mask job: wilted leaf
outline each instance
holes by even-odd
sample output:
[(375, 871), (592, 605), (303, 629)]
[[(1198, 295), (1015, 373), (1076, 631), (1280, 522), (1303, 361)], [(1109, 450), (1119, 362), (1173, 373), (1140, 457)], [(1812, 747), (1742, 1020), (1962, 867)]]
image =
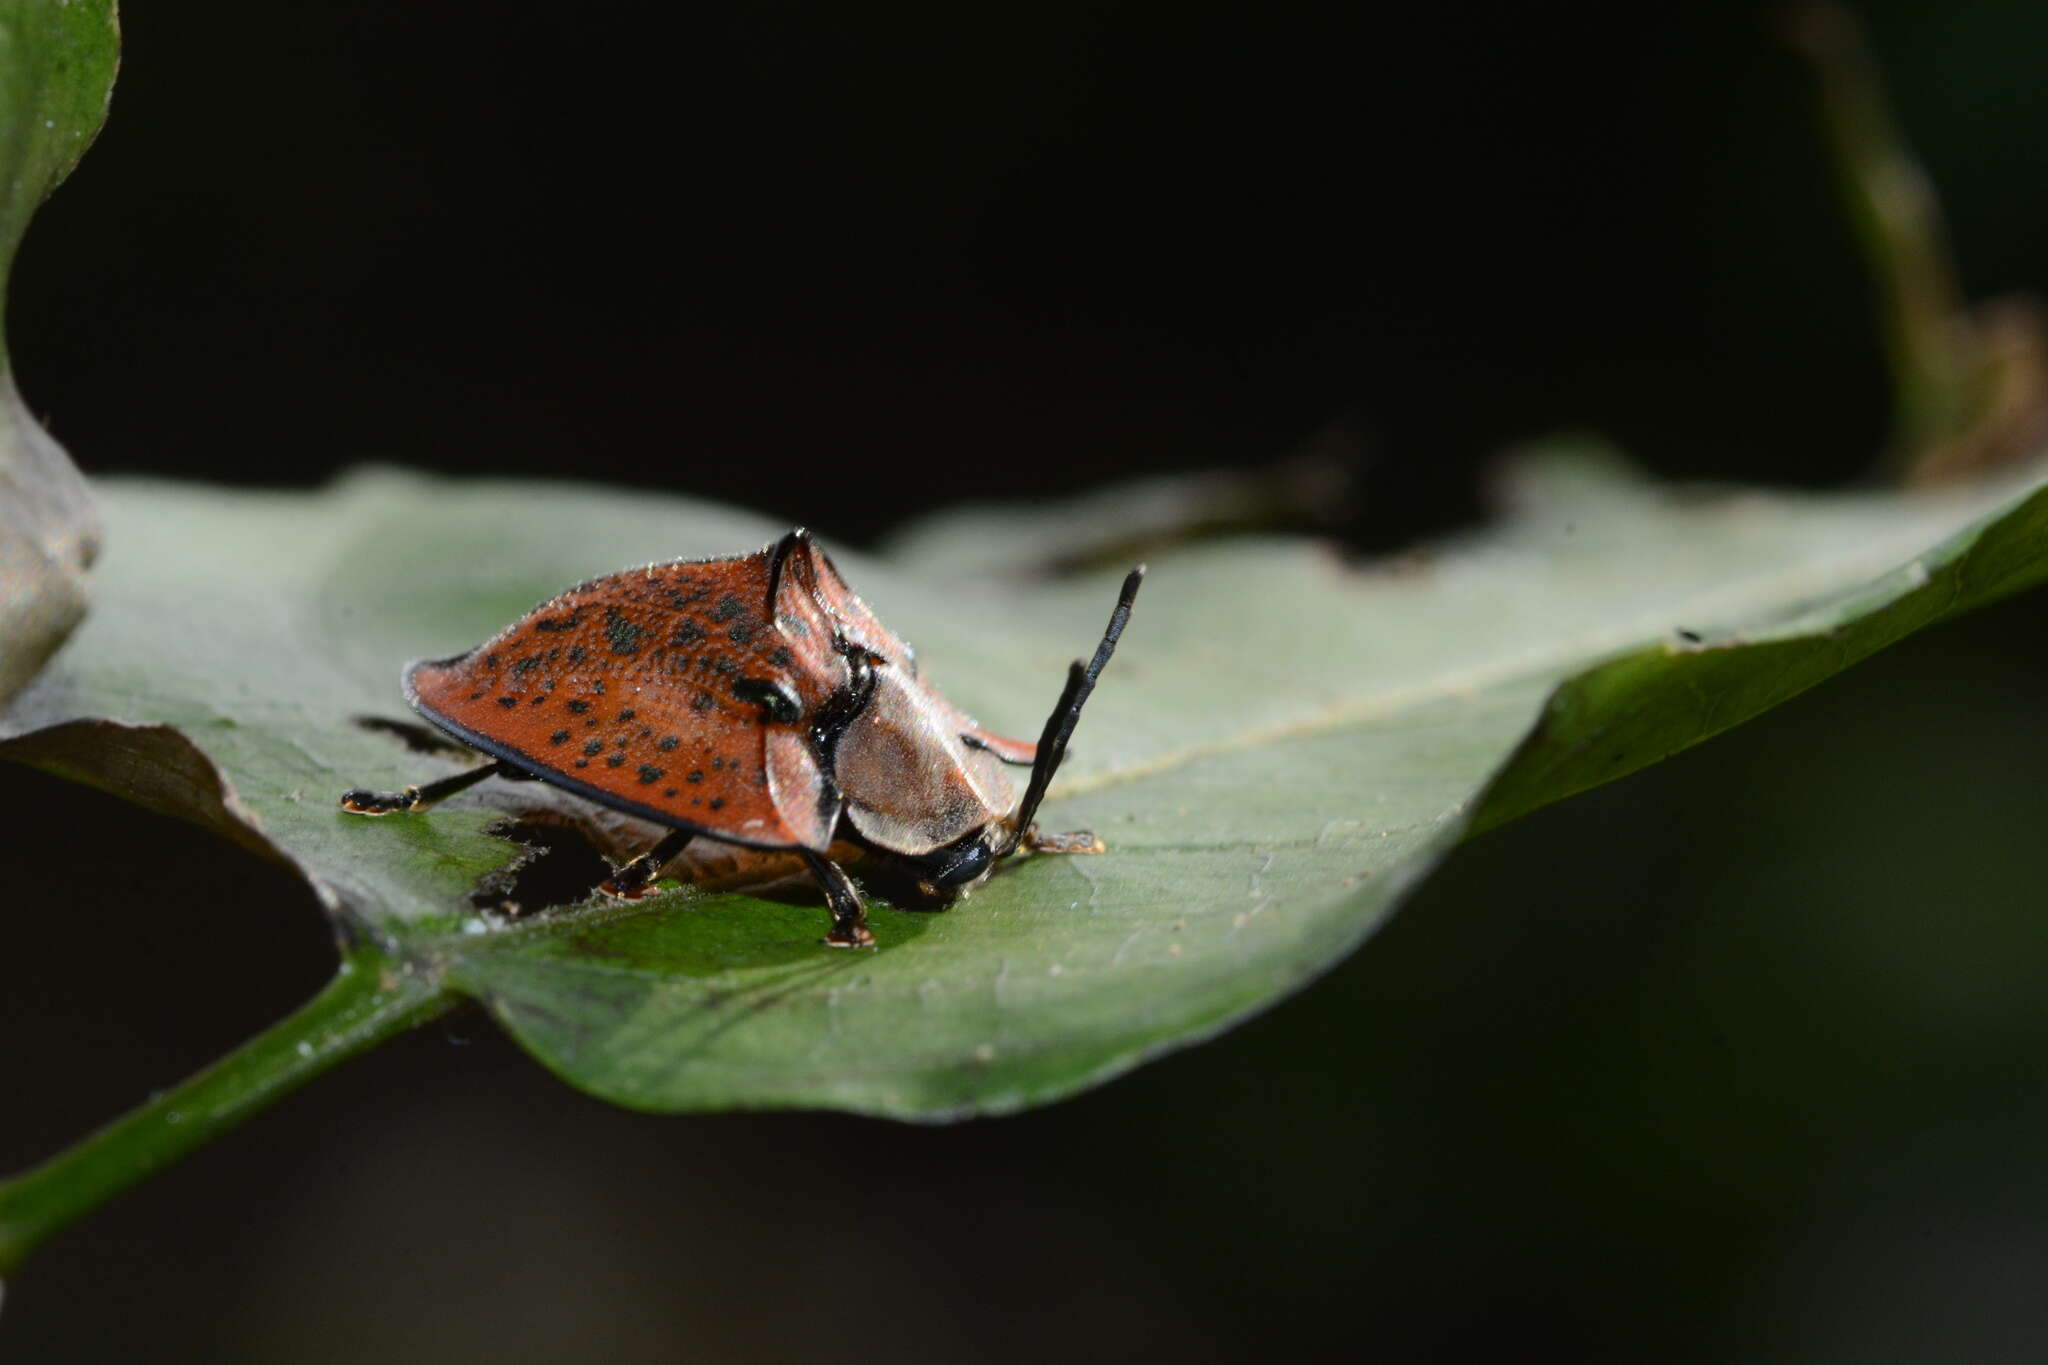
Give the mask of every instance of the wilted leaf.
[[(593, 839), (623, 855), (652, 836), (535, 785), (489, 782), (433, 813), (371, 821), (334, 808), (346, 786), (390, 787), (455, 770), (461, 757), (419, 751), (358, 719), (403, 720), (395, 673), (405, 659), (464, 649), (559, 587), (627, 563), (751, 550), (782, 529), (740, 513), (642, 494), (363, 475), (321, 494), (277, 494), (124, 482), (105, 490), (112, 532), (100, 610), (8, 718), (0, 753), (180, 810), (296, 865), (356, 929), (487, 1005), (532, 1052), (577, 1086), (644, 1109), (811, 1105), (921, 1118), (1011, 1109), (1069, 1093), (1265, 1006), (1342, 957), (1466, 832), (1655, 760), (1789, 696), (1905, 633), (2048, 573), (2048, 496), (2016, 487), (1832, 496), (1664, 490), (1638, 481), (1600, 452), (1578, 448), (1523, 461), (1504, 485), (1504, 519), (1482, 535), (1358, 571), (1315, 543), (1270, 538), (1209, 543), (1158, 558), (1121, 651), (1092, 703), (1046, 823), (1096, 828), (1111, 848), (1100, 858), (1020, 858), (958, 908), (935, 916), (874, 908), (878, 952), (839, 953), (817, 945), (828, 919), (814, 890), (771, 864), (702, 862), (699, 882), (625, 909), (590, 902), (515, 917), (495, 910), (525, 849), (492, 833), (514, 814), (536, 827), (580, 818)], [(1024, 585), (962, 578), (947, 555), (910, 549), (891, 561), (839, 555), (850, 580), (920, 651), (928, 676), (990, 726), (1031, 734), (1056, 695), (1066, 661), (1091, 646), (1113, 599), (1114, 572)], [(995, 513), (944, 519), (905, 545), (982, 544), (981, 564), (1014, 562), (1015, 527)]]
[[(118, 39), (112, 3), (0, 0), (0, 286), (34, 209), (74, 166), (104, 119), (117, 61)], [(64, 452), (34, 421), (16, 390), (4, 353), (0, 353), (0, 703), (16, 693), (71, 630), (85, 609), (85, 573), (97, 548), (97, 523), (85, 486)]]

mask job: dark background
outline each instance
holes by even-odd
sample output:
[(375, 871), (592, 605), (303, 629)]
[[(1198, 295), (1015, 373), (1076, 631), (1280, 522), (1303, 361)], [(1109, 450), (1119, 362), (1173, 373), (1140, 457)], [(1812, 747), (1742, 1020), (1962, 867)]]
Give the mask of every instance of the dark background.
[[(1356, 475), (1348, 538), (1373, 550), (1472, 520), (1486, 458), (1558, 427), (1602, 430), (1665, 475), (1828, 486), (1861, 476), (1886, 436), (1878, 328), (1810, 117), (1809, 86), (1759, 6), (1456, 2), (1331, 17), (1310, 6), (1159, 12), (1111, 4), (924, 13), (900, 6), (134, 5), (108, 130), (29, 234), (8, 309), (20, 386), (85, 468), (308, 486), (366, 458), (462, 472), (604, 479), (751, 504), (857, 543), (959, 498), (1047, 498), (1137, 474), (1324, 454)], [(34, 1360), (1263, 1358), (1270, 1357), (1905, 1360), (2035, 1353), (2048, 1341), (2047, 936), (2041, 927), (2042, 610), (2027, 598), (1916, 640), (1715, 744), (1477, 841), (1364, 951), (1302, 997), (1226, 1038), (1049, 1111), (939, 1131), (812, 1115), (650, 1120), (580, 1099), (467, 1016), (348, 1067), (47, 1245), (7, 1292), (0, 1358)], [(231, 1046), (317, 990), (332, 957), (314, 901), (284, 874), (92, 793), (0, 768), (9, 908), (0, 1014), (0, 1170), (32, 1161)], [(2047, 10), (2023, 0), (1862, 4), (1906, 126), (1937, 179), (1972, 298), (2048, 286)]]

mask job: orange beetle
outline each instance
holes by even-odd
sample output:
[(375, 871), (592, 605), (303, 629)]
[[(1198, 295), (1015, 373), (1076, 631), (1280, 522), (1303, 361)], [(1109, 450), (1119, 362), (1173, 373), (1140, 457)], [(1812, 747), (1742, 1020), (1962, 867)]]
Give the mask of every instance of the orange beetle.
[[(1041, 836), (1032, 822), (1087, 698), (1118, 643), (1144, 572), (1131, 571), (1092, 662), (1076, 662), (1037, 745), (988, 732), (919, 678), (914, 651), (881, 624), (804, 530), (798, 529), (751, 556), (652, 565), (595, 579), (555, 597), (466, 654), (409, 664), (402, 677), (407, 700), (427, 721), (495, 761), (454, 776), (393, 793), (350, 790), (341, 808), (364, 816), (418, 811), (493, 774), (538, 779), (673, 830), (652, 849), (622, 866), (599, 889), (623, 899), (644, 895), (659, 872), (695, 836), (801, 855), (823, 889), (834, 919), (825, 943), (841, 948), (873, 945), (860, 895), (845, 870), (824, 855), (836, 836), (849, 839), (908, 877), (920, 908), (942, 908), (988, 875), (994, 861), (1017, 850), (1100, 851), (1093, 834)], [(1031, 766), (1021, 799), (1003, 765)]]

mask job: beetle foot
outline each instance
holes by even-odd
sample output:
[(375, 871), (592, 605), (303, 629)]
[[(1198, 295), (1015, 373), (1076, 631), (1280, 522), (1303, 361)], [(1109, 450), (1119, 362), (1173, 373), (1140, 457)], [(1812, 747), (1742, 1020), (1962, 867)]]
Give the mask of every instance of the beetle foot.
[(859, 948), (876, 946), (874, 936), (865, 924), (836, 924), (823, 941), (825, 945), (836, 948)]
[(653, 878), (632, 879), (623, 871), (619, 874), (598, 883), (597, 891), (613, 899), (630, 902), (645, 898), (657, 892)]
[(340, 801), (340, 808), (346, 812), (369, 816), (378, 816), (416, 810), (419, 804), (419, 792), (416, 786), (397, 792), (377, 792), (365, 789), (353, 789), (344, 793)]
[(1082, 830), (1056, 834), (1045, 834), (1034, 825), (1026, 830), (1021, 844), (1027, 851), (1038, 853), (1081, 855), (1100, 854), (1106, 852), (1106, 843), (1092, 831)]

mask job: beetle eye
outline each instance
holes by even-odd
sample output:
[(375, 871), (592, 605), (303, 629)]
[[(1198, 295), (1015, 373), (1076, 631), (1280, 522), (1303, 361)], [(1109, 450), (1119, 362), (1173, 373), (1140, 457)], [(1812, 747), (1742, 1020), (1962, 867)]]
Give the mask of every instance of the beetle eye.
[(761, 707), (770, 719), (785, 723), (795, 721), (801, 715), (801, 706), (795, 695), (783, 684), (770, 680), (743, 678), (733, 684), (732, 693), (738, 700)]

